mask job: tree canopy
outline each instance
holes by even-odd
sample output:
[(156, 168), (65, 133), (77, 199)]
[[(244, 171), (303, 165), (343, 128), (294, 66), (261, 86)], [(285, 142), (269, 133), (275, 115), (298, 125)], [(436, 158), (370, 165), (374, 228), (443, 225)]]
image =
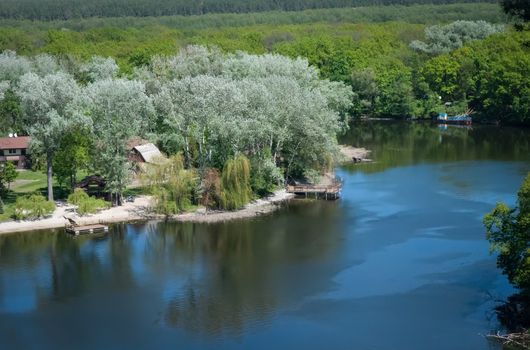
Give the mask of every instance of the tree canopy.
[[(118, 205), (130, 176), (127, 141), (136, 136), (152, 139), (169, 155), (182, 153), (187, 168), (199, 168), (201, 176), (208, 169), (240, 169), (229, 165), (247, 156), (261, 174), (259, 188), (266, 189), (277, 184), (282, 176), (303, 176), (307, 170), (323, 171), (337, 152), (336, 134), (347, 127), (348, 113), (352, 105), (353, 93), (347, 85), (321, 78), (318, 70), (305, 59), (294, 59), (276, 54), (254, 55), (241, 52), (230, 54), (200, 46), (188, 46), (174, 56), (155, 56), (148, 65), (136, 68), (129, 77), (117, 77), (117, 64), (110, 58), (93, 57), (85, 63), (68, 62), (46, 55), (28, 58), (7, 51), (2, 56), (10, 66), (21, 67), (18, 74), (5, 75), (5, 82), (14, 92), (21, 107), (23, 130), (33, 137), (32, 151), (46, 155), (49, 181), (49, 200), (53, 199), (51, 184), (54, 163), (57, 167), (59, 177), (73, 182), (79, 167), (91, 168), (106, 179), (107, 188)], [(223, 173), (227, 199), (237, 191), (228, 185), (228, 179)], [(239, 207), (241, 202), (228, 199), (226, 207)], [(248, 189), (251, 185), (250, 172), (245, 177)], [(247, 202), (251, 196), (243, 196)]]

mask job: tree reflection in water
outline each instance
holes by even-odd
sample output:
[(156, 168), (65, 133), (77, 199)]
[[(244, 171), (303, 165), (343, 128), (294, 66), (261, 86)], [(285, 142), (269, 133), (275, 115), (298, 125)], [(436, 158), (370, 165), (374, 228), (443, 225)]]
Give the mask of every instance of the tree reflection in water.
[[(311, 293), (322, 283), (314, 272), (301, 267), (306, 264), (321, 263), (335, 255), (339, 246), (335, 227), (336, 203), (322, 203), (319, 205), (307, 205), (303, 203), (292, 205), (290, 218), (280, 214), (273, 220), (252, 220), (231, 222), (213, 225), (204, 225), (161, 223), (155, 227), (151, 227), (150, 238), (151, 245), (161, 248), (174, 247), (174, 254), (189, 259), (190, 266), (203, 262), (201, 272), (190, 268), (184, 287), (168, 299), (164, 320), (168, 325), (211, 336), (222, 334), (241, 335), (245, 329), (257, 324), (269, 323), (277, 308), (301, 298), (305, 293)], [(292, 271), (299, 271), (294, 279)], [(168, 254), (156, 254), (159, 258)], [(314, 229), (320, 225), (322, 230)], [(297, 220), (292, 220), (295, 213)]]
[[(300, 202), (289, 204), (285, 210), (260, 218), (215, 224), (202, 224), (163, 222), (112, 225), (109, 234), (72, 237), (61, 230), (0, 236), (0, 312), (42, 312), (44, 306), (55, 302), (87, 307), (91, 315), (87, 319), (109, 307), (120, 311), (125, 306), (131, 314), (162, 309), (160, 322), (168, 326), (204, 335), (239, 334), (252, 326), (270, 322), (278, 308), (296, 302), (305, 296), (320, 291), (327, 286), (327, 279), (337, 271), (341, 233), (341, 216), (338, 202)], [(7, 286), (14, 275), (18, 282)], [(11, 304), (12, 311), (1, 308)], [(145, 299), (146, 292), (153, 299)], [(20, 305), (13, 309), (17, 299)]]

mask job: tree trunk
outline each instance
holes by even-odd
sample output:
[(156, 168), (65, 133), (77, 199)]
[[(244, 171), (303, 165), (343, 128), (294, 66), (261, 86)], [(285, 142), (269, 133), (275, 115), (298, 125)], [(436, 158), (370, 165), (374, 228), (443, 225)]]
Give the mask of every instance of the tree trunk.
[(48, 198), (49, 202), (54, 200), (53, 191), (53, 177), (52, 179), (53, 173), (52, 164), (53, 158), (53, 154), (50, 150), (47, 153), (47, 180), (48, 194)]
[(188, 138), (186, 137), (184, 137), (185, 147), (185, 154), (186, 168), (191, 168), (191, 156), (189, 147)]
[(70, 188), (73, 193), (75, 186), (75, 179), (73, 174), (70, 174)]

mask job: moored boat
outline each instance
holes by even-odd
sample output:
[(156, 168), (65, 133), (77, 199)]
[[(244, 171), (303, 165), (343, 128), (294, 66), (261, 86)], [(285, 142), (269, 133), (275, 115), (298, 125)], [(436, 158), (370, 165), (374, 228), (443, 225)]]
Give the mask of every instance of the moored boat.
[(440, 124), (452, 124), (467, 125), (471, 125), (472, 123), (472, 119), (470, 115), (471, 113), (466, 112), (466, 113), (460, 115), (450, 116), (449, 117), (447, 113), (439, 113), (438, 117), (437, 118), (437, 122)]

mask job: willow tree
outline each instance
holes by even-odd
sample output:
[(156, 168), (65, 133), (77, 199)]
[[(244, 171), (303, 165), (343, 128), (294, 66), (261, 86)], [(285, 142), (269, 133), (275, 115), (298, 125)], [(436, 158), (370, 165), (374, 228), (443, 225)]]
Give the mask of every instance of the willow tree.
[(336, 133), (347, 126), (346, 115), (352, 104), (353, 94), (350, 88), (344, 84), (320, 79), (317, 68), (311, 67), (306, 59), (293, 59), (278, 55), (222, 54), (215, 50), (197, 47), (183, 49), (176, 57), (157, 57), (151, 66), (152, 74), (144, 74), (152, 86), (156, 86), (152, 81), (153, 77), (161, 77), (154, 99), (159, 119), (159, 133), (179, 143), (185, 157), (187, 166), (212, 167), (222, 168), (226, 161), (239, 154), (244, 154), (253, 159), (285, 169), (289, 172), (303, 173), (307, 167), (319, 171), (336, 150)]
[(121, 204), (122, 193), (129, 181), (130, 173), (126, 143), (131, 137), (145, 135), (150, 129), (154, 111), (151, 100), (146, 94), (144, 83), (122, 79), (107, 79), (96, 81), (85, 88), (85, 98), (81, 101), (83, 113), (92, 119), (95, 146), (98, 155), (95, 160), (97, 167), (105, 178), (107, 182), (107, 188), (113, 198), (113, 203), (117, 205)]
[(119, 67), (114, 59), (109, 57), (105, 58), (100, 56), (93, 56), (89, 61), (81, 65), (80, 72), (87, 81), (92, 82), (99, 80), (111, 79), (116, 77), (119, 71)]
[(60, 72), (41, 77), (33, 73), (26, 74), (21, 77), (15, 92), (20, 100), (26, 128), (32, 137), (32, 148), (41, 150), (46, 156), (47, 174), (48, 200), (53, 201), (53, 159), (58, 146), (66, 130), (84, 122), (83, 118), (76, 118), (76, 114), (73, 108), (73, 101), (80, 95), (80, 89), (73, 77), (65, 73)]
[(221, 182), (221, 207), (224, 209), (233, 210), (241, 208), (251, 200), (252, 194), (250, 183), (250, 162), (244, 155), (240, 155), (232, 159), (229, 159), (225, 164), (223, 168)]
[(504, 31), (504, 25), (491, 24), (485, 21), (469, 21), (459, 20), (446, 25), (436, 25), (425, 28), (425, 32), (426, 42), (416, 40), (411, 42), (410, 46), (412, 49), (432, 54), (437, 54), (446, 53), (454, 50), (460, 48), (470, 41), (484, 39), (490, 35)]

